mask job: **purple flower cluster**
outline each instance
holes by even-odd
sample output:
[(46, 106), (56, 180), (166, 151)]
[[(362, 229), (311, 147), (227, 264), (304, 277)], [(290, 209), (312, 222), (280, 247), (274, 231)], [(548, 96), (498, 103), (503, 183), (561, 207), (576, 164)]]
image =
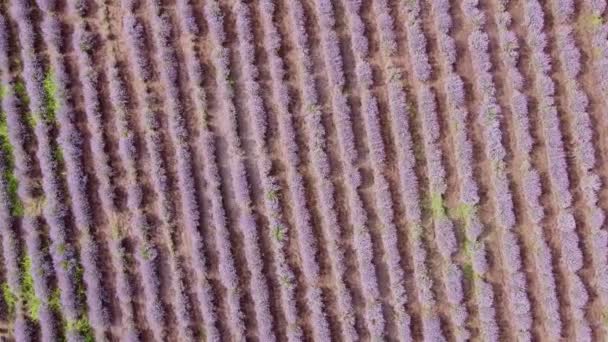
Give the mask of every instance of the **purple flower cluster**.
[(500, 240), (503, 266), (508, 272), (505, 280), (508, 284), (507, 298), (512, 321), (518, 337), (525, 340), (531, 339), (532, 316), (530, 310), (530, 304), (526, 292), (527, 286), (525, 277), (522, 271), (522, 262), (517, 238), (513, 231), (515, 223), (515, 217), (512, 197), (504, 168), (500, 167), (504, 162), (506, 152), (502, 142), (502, 135), (500, 127), (501, 108), (497, 103), (495, 87), (491, 72), (492, 64), (489, 54), (489, 41), (486, 33), (482, 32), (485, 21), (484, 14), (478, 11), (478, 0), (467, 0), (462, 5), (463, 11), (469, 20), (478, 23), (468, 37), (468, 46), (475, 69), (476, 90), (481, 96), (481, 100), (479, 112), (479, 120), (482, 124), (484, 139), (486, 143), (485, 150), (487, 156), (497, 166), (493, 167), (492, 177), (495, 194), (495, 206), (497, 221), (502, 228)]
[(243, 62), (245, 90), (245, 94), (247, 98), (247, 111), (252, 119), (256, 150), (262, 186), (265, 194), (264, 203), (269, 213), (268, 217), (271, 230), (275, 235), (272, 239), (278, 271), (277, 277), (289, 284), (281, 286), (281, 290), (287, 322), (290, 327), (288, 331), (290, 340), (301, 340), (302, 333), (297, 321), (297, 310), (295, 300), (294, 286), (290, 284), (294, 279), (293, 273), (285, 261), (286, 256), (284, 252), (285, 242), (289, 233), (282, 219), (281, 208), (277, 196), (280, 189), (276, 181), (270, 174), (272, 164), (265, 144), (267, 115), (260, 93), (260, 86), (257, 80), (258, 70), (255, 64), (255, 52), (249, 8), (245, 4), (239, 3), (236, 8), (236, 26), (239, 38), (239, 51)]
[[(392, 134), (395, 138), (398, 167), (400, 171), (400, 182), (399, 186), (400, 192), (404, 196), (406, 215), (410, 224), (409, 238), (408, 240), (413, 258), (413, 264), (416, 294), (418, 300), (425, 311), (425, 316), (423, 320), (423, 334), (426, 339), (437, 341), (444, 340), (437, 314), (434, 309), (436, 303), (432, 290), (432, 280), (428, 273), (426, 251), (421, 240), (419, 231), (422, 227), (421, 199), (419, 193), (417, 176), (415, 172), (415, 161), (412, 138), (409, 131), (409, 113), (407, 100), (400, 81), (401, 74), (398, 69), (392, 67), (393, 52), (389, 49), (384, 49), (383, 53), (388, 65), (387, 72), (393, 74), (389, 76), (390, 80), (388, 87), (389, 113), (391, 122)], [(374, 11), (384, 18), (380, 24), (381, 28), (380, 41), (382, 46), (387, 47), (396, 46), (393, 23), (389, 15), (389, 10), (385, 1), (374, 2)]]
[[(220, 178), (215, 153), (215, 148), (212, 135), (205, 121), (205, 117), (199, 118), (202, 125), (197, 143), (202, 151), (203, 162), (206, 166), (205, 173), (207, 188), (211, 202), (211, 214), (216, 246), (218, 248), (220, 265), (219, 269), (220, 279), (228, 290), (229, 325), (232, 332), (238, 336), (244, 336), (244, 327), (243, 316), (240, 306), (240, 295), (238, 291), (238, 281), (227, 228), (226, 217), (220, 190)], [(193, 105), (198, 113), (205, 113), (207, 107), (205, 94), (202, 87), (204, 73), (192, 49), (185, 49), (184, 54), (186, 67), (190, 81), (194, 85), (192, 95)], [(206, 324), (208, 338), (213, 341), (218, 341), (220, 337), (218, 329), (214, 324), (217, 318), (213, 302), (214, 300), (208, 280), (204, 278), (199, 278), (200, 285), (197, 289), (199, 300), (202, 305), (203, 314)], [(193, 241), (193, 249), (202, 252), (204, 245), (202, 240), (197, 242)], [(206, 268), (202, 258), (195, 258), (196, 266), (202, 270)], [(184, 1), (180, 1), (182, 9), (187, 13), (192, 13), (186, 7), (188, 6)], [(192, 40), (198, 39), (193, 33), (189, 33)], [(181, 25), (185, 25), (184, 20), (180, 20)]]
[[(321, 340), (329, 338), (329, 333), (327, 320), (323, 311), (323, 304), (320, 290), (316, 285), (319, 279), (319, 266), (316, 260), (317, 247), (311, 224), (311, 215), (306, 205), (306, 198), (302, 175), (298, 169), (301, 161), (298, 155), (299, 148), (295, 140), (295, 130), (291, 113), (289, 109), (290, 99), (289, 93), (284, 79), (285, 75), (285, 68), (282, 60), (278, 53), (281, 45), (281, 38), (272, 20), (275, 12), (275, 7), (271, 0), (265, 0), (261, 1), (263, 27), (265, 32), (264, 41), (269, 58), (272, 81), (272, 93), (278, 108), (280, 137), (288, 162), (288, 173), (292, 202), (294, 203), (295, 221), (298, 243), (303, 260), (303, 276), (309, 287), (307, 291), (308, 305), (313, 315), (315, 338)], [(348, 299), (348, 293), (342, 280), (343, 271), (337, 284), (342, 290), (340, 296)], [(298, 34), (306, 34), (301, 30), (297, 30)], [(349, 332), (350, 336), (355, 337), (354, 332)], [(301, 48), (307, 54), (307, 47)], [(344, 271), (344, 266), (340, 265), (341, 270)], [(352, 320), (352, 316), (345, 318)], [(310, 73), (305, 76), (310, 78)], [(303, 43), (307, 44), (305, 38)]]
[[(72, 102), (66, 96), (71, 86), (69, 73), (62, 55), (62, 43), (54, 37), (62, 33), (54, 31), (49, 35), (43, 30), (44, 39), (55, 57), (51, 58), (53, 77), (57, 87), (57, 93), (50, 96), (56, 96), (59, 108), (56, 114), (59, 128), (59, 134), (58, 139), (65, 163), (67, 185), (71, 200), (74, 220), (83, 237), (80, 248), (83, 267), (83, 280), (86, 286), (86, 297), (88, 308), (89, 319), (93, 327), (99, 334), (108, 329), (110, 323), (106, 307), (105, 289), (103, 288), (97, 259), (98, 249), (93, 233), (93, 218), (87, 192), (87, 177), (84, 171), (84, 165), (82, 153), (82, 137), (75, 124), (75, 114)], [(57, 19), (56, 14), (52, 12), (46, 12), (43, 22), (51, 22), (50, 27), (60, 27), (61, 23)]]
[[(35, 133), (38, 144), (37, 156), (42, 174), (42, 185), (46, 196), (45, 201), (44, 214), (49, 227), (49, 233), (52, 237), (50, 250), (58, 282), (58, 286), (61, 290), (61, 301), (66, 320), (78, 320), (83, 309), (77, 295), (78, 282), (77, 271), (79, 267), (77, 253), (68, 239), (68, 231), (66, 222), (69, 210), (60, 175), (60, 168), (56, 156), (57, 142), (51, 136), (51, 131), (55, 123), (48, 119), (56, 114), (61, 115), (65, 113), (55, 113), (55, 109), (47, 103), (49, 95), (44, 92), (42, 81), (46, 77), (42, 63), (37, 57), (33, 39), (35, 35), (32, 20), (28, 13), (30, 4), (23, 1), (17, 1), (14, 5), (16, 14), (25, 14), (25, 16), (16, 15), (19, 31), (25, 34), (19, 35), (22, 46), (22, 57), (27, 91), (31, 100), (31, 111), (37, 114), (37, 123), (35, 129)], [(76, 208), (75, 219), (80, 220), (85, 220), (88, 208), (84, 207)], [(68, 179), (70, 189), (76, 189), (81, 187), (82, 177)], [(79, 333), (74, 331), (68, 333), (68, 338), (77, 338)], [(58, 101), (64, 101), (63, 94), (58, 94)], [(62, 87), (64, 78), (56, 82)], [(60, 142), (61, 148), (66, 148), (64, 143)], [(72, 133), (67, 129), (63, 133)], [(65, 135), (58, 140), (66, 139)], [(77, 151), (71, 150), (65, 154)]]
[[(137, 182), (136, 161), (136, 152), (134, 147), (133, 134), (129, 126), (128, 120), (127, 97), (124, 84), (119, 77), (119, 73), (112, 64), (109, 68), (110, 99), (117, 116), (117, 127), (120, 132), (119, 145), (119, 153), (127, 174), (130, 185), (127, 190), (129, 209), (133, 209), (134, 215), (142, 215), (139, 209), (140, 186)], [(116, 237), (110, 241), (109, 246), (113, 266), (116, 271), (116, 291), (121, 310), (122, 323), (125, 327), (127, 335), (134, 337), (139, 335), (135, 322), (135, 314), (133, 310), (133, 289), (128, 279), (126, 262), (121, 238)], [(116, 214), (112, 214), (110, 225), (114, 230), (119, 231), (126, 228), (127, 222), (121, 222)], [(113, 187), (101, 187), (103, 197), (114, 198)], [(112, 206), (109, 212), (113, 213), (117, 210)], [(105, 194), (105, 190), (110, 193)], [(85, 97), (85, 105), (87, 106)]]
[[(183, 224), (189, 235), (192, 246), (191, 256), (201, 268), (196, 268), (199, 279), (205, 279), (207, 275), (206, 258), (202, 252), (203, 241), (199, 229), (200, 213), (195, 191), (191, 153), (187, 140), (188, 133), (184, 116), (184, 108), (180, 86), (179, 72), (181, 67), (178, 63), (177, 56), (173, 43), (173, 25), (169, 16), (163, 13), (155, 2), (151, 26), (154, 36), (151, 40), (156, 46), (158, 54), (158, 62), (161, 80), (167, 93), (165, 104), (168, 120), (169, 132), (175, 151), (177, 174), (177, 186), (183, 212)], [(192, 340), (193, 333), (188, 325), (190, 321), (191, 314), (181, 303), (189, 303), (184, 291), (175, 291), (174, 307), (179, 316), (178, 320), (181, 326), (180, 333), (180, 338), (184, 340)], [(176, 287), (182, 287), (182, 269), (174, 257), (170, 257), (170, 263), (174, 273), (173, 282)], [(211, 329), (211, 335), (216, 334), (213, 330), (216, 322), (215, 315), (206, 315), (206, 323)], [(159, 196), (165, 207), (170, 207), (172, 200), (168, 194), (162, 192)], [(211, 292), (207, 291), (199, 294), (204, 296), (203, 300), (207, 303), (211, 303), (213, 298), (209, 298)]]
[[(329, 160), (326, 153), (325, 130), (321, 122), (321, 112), (319, 108), (318, 96), (312, 68), (308, 36), (306, 32), (303, 8), (301, 2), (295, 1), (290, 7), (291, 19), (295, 24), (295, 32), (301, 66), (302, 82), (301, 86), (304, 109), (306, 113), (306, 130), (308, 134), (306, 138), (310, 145), (311, 157), (317, 178), (320, 182), (320, 188), (318, 192), (323, 215), (324, 225), (329, 228), (330, 253), (333, 270), (340, 280), (345, 279), (344, 250), (336, 243), (341, 235), (340, 227), (335, 210), (336, 205), (334, 197), (335, 190), (331, 181)], [(347, 314), (352, 311), (352, 301), (349, 291), (345, 285), (340, 284), (338, 294), (342, 312), (346, 313), (343, 328), (343, 334), (347, 338), (354, 338), (358, 336), (354, 327), (354, 314)]]
[[(404, 272), (400, 265), (402, 260), (398, 250), (397, 229), (395, 223), (395, 215), (391, 198), (389, 183), (383, 173), (385, 166), (386, 154), (384, 148), (383, 136), (380, 125), (378, 104), (375, 96), (371, 91), (373, 79), (359, 76), (358, 80), (362, 91), (362, 109), (365, 127), (368, 137), (376, 194), (376, 203), (382, 227), (382, 242), (387, 256), (386, 261), (388, 266), (391, 289), (394, 300), (394, 309), (397, 313), (400, 335), (407, 340), (411, 340), (410, 323), (411, 318), (405, 311), (405, 306), (408, 298), (404, 285)], [(368, 60), (368, 42), (360, 15), (360, 1), (352, 0), (347, 2), (347, 18), (351, 27), (351, 40), (355, 56), (356, 68), (360, 70), (371, 69)], [(385, 37), (394, 38), (394, 33), (392, 29), (392, 20), (388, 22), (385, 19), (384, 24), (391, 24), (383, 29), (387, 31)], [(394, 45), (389, 43), (388, 46)]]
[[(25, 244), (23, 257), (27, 256), (31, 260), (32, 268), (38, 271), (32, 273), (33, 282), (36, 297), (42, 301), (39, 313), (39, 320), (42, 338), (52, 340), (58, 339), (58, 323), (47, 304), (51, 296), (51, 287), (49, 278), (52, 274), (52, 267), (48, 262), (48, 252), (43, 248), (39, 233), (40, 225), (39, 217), (42, 213), (35, 213), (28, 208), (37, 200), (34, 184), (38, 180), (31, 177), (33, 155), (27, 149), (27, 135), (23, 119), (22, 105), (14, 92), (7, 92), (2, 100), (2, 106), (6, 115), (9, 138), (11, 142), (15, 164), (15, 175), (19, 178), (18, 195), (26, 208), (21, 223), (21, 230), (25, 235)], [(8, 88), (12, 86), (9, 71), (8, 24), (4, 16), (0, 15), (0, 63), (2, 79), (1, 85)], [(20, 337), (32, 336), (28, 325), (20, 318), (15, 327), (15, 336)], [(26, 13), (20, 2), (17, 8), (11, 8), (17, 14)], [(13, 252), (5, 244), (3, 252)], [(16, 288), (14, 278), (9, 286)], [(4, 239), (11, 238), (7, 230), (7, 235), (3, 235)], [(1, 221), (9, 223), (9, 219)], [(5, 258), (7, 264), (10, 258)], [(18, 277), (24, 276), (19, 272)], [(15, 240), (15, 248), (18, 247)]]
[[(551, 252), (548, 246), (540, 223), (545, 214), (539, 199), (542, 192), (539, 174), (527, 157), (522, 166), (524, 173), (521, 188), (528, 214), (533, 223), (531, 230), (535, 238), (536, 246), (534, 257), (543, 297), (539, 300), (539, 304), (544, 313), (546, 330), (550, 339), (559, 339), (561, 335), (562, 325), (561, 321)], [(499, 43), (502, 60), (506, 67), (512, 90), (512, 95), (510, 99), (510, 108), (516, 133), (515, 138), (515, 146), (521, 155), (529, 156), (533, 147), (533, 140), (530, 134), (530, 128), (527, 99), (523, 92), (523, 78), (517, 67), (519, 59), (519, 44), (515, 35), (510, 29), (511, 15), (503, 9), (495, 15), (497, 16)]]
[[(245, 245), (245, 254), (248, 267), (251, 273), (251, 293), (257, 315), (256, 319), (260, 329), (261, 338), (267, 341), (272, 341), (276, 338), (273, 331), (273, 320), (270, 310), (268, 285), (264, 276), (260, 248), (258, 242), (259, 238), (253, 214), (250, 209), (251, 200), (243, 157), (243, 152), (237, 126), (236, 109), (234, 105), (234, 91), (229, 82), (231, 75), (229, 67), (228, 49), (223, 46), (225, 42), (225, 36), (223, 17), (218, 15), (219, 7), (214, 0), (205, 5), (205, 16), (208, 22), (216, 22), (209, 25), (211, 36), (218, 48), (214, 54), (214, 63), (217, 73), (219, 92), (224, 99), (221, 103), (230, 124), (228, 135), (228, 140), (233, 157), (231, 161), (231, 169), (236, 201), (242, 209), (238, 223), (244, 237)], [(239, 8), (243, 10), (244, 6)]]
[[(333, 111), (335, 117), (338, 139), (344, 162), (344, 170), (346, 175), (348, 187), (352, 223), (355, 228), (354, 241), (360, 268), (364, 295), (369, 304), (366, 308), (366, 318), (372, 337), (381, 338), (384, 333), (385, 320), (382, 314), (379, 302), (379, 292), (375, 266), (373, 262), (373, 251), (370, 233), (366, 230), (367, 222), (367, 214), (362, 205), (357, 189), (361, 183), (361, 176), (355, 165), (357, 154), (351, 120), (351, 110), (342, 89), (344, 82), (343, 62), (335, 28), (334, 12), (330, 0), (316, 0), (317, 12), (321, 26), (321, 37), (324, 54), (325, 65), (329, 69)], [(354, 38), (353, 50), (357, 53), (367, 53), (367, 42)], [(359, 20), (354, 31), (363, 34), (362, 22)], [(365, 76), (362, 83), (370, 85), (371, 79)], [(356, 3), (350, 3), (346, 9), (356, 8)], [(357, 69), (366, 70), (365, 66), (358, 65)], [(363, 71), (357, 74), (363, 75), (372, 73)], [(384, 157), (376, 155), (375, 160)]]
[[(570, 129), (573, 133), (575, 159), (579, 173), (584, 203), (591, 213), (584, 218), (591, 231), (588, 243), (591, 247), (591, 257), (597, 284), (605, 284), (608, 280), (608, 248), (606, 244), (606, 231), (601, 229), (605, 219), (604, 210), (598, 206), (598, 192), (602, 186), (600, 178), (595, 170), (596, 162), (595, 155), (596, 151), (592, 142), (593, 134), (590, 116), (587, 110), (589, 102), (588, 96), (577, 79), (581, 71), (581, 53), (574, 41), (572, 16), (574, 9), (574, 3), (570, 0), (562, 0), (553, 2), (553, 15), (561, 19), (556, 28), (556, 43), (560, 50), (559, 59), (566, 77), (572, 81), (566, 82), (566, 97), (573, 117)], [(575, 249), (572, 255), (576, 256), (581, 253), (577, 246), (570, 246), (571, 243), (579, 243), (574, 230), (565, 232), (562, 248)], [(597, 290), (603, 304), (608, 301), (607, 285), (600, 285)], [(584, 321), (583, 314), (586, 302), (575, 301), (582, 304), (576, 309), (574, 314)], [(573, 291), (581, 286), (575, 280), (575, 286), (570, 290), (572, 294), (578, 297), (583, 295)], [(588, 336), (588, 328), (582, 323), (580, 335)], [(566, 264), (572, 265), (572, 259), (569, 254)]]
[(528, 30), (526, 39), (532, 50), (532, 57), (536, 62), (536, 89), (539, 94), (539, 105), (544, 136), (547, 141), (547, 153), (548, 157), (550, 182), (554, 189), (552, 191), (557, 202), (560, 218), (558, 225), (560, 232), (562, 255), (560, 262), (564, 268), (572, 271), (567, 276), (568, 295), (572, 302), (572, 311), (576, 324), (576, 334), (578, 339), (587, 340), (591, 338), (589, 324), (583, 314), (583, 309), (586, 304), (588, 296), (580, 278), (575, 272), (578, 258), (580, 253), (578, 237), (575, 231), (575, 221), (566, 211), (572, 204), (572, 196), (569, 190), (569, 183), (565, 159), (565, 154), (559, 125), (559, 121), (554, 101), (554, 83), (548, 75), (551, 70), (549, 59), (550, 58), (544, 50), (547, 44), (547, 38), (543, 31), (544, 23), (544, 14), (541, 5), (536, 1), (529, 1), (524, 7), (524, 15)]

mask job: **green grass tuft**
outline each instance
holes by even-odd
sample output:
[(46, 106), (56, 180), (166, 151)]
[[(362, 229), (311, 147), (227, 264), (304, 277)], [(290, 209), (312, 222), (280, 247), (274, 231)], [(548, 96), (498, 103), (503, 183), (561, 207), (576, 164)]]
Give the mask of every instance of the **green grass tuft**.
[(466, 262), (463, 266), (463, 275), (467, 280), (472, 281), (476, 276), (476, 274), (471, 263), (470, 262)]
[(61, 150), (60, 146), (57, 145), (53, 150), (53, 157), (56, 162), (60, 165), (62, 165), (64, 161), (63, 151)]
[(30, 100), (25, 85), (22, 81), (16, 81), (13, 86), (13, 91), (14, 91), (16, 95), (22, 103), (24, 107), (30, 106), (29, 105)]
[(34, 288), (33, 278), (31, 273), (32, 269), (31, 259), (27, 256), (22, 259), (21, 263), (22, 281), (22, 297), (28, 316), (34, 321), (39, 321), (39, 311), (41, 304), (40, 299), (36, 296)]
[(450, 216), (456, 219), (464, 220), (467, 224), (470, 220), (470, 219), (475, 213), (478, 207), (464, 203), (460, 203), (457, 207), (453, 208), (450, 209)]
[(52, 71), (47, 72), (43, 81), (44, 96), (45, 104), (45, 111), (41, 115), (43, 120), (49, 123), (54, 123), (56, 119), (56, 113), (59, 108), (59, 104), (57, 98), (57, 86), (54, 80), (54, 76)]
[(269, 190), (267, 194), (267, 199), (271, 201), (277, 201), (279, 197), (279, 195), (278, 191), (274, 190)]
[(17, 296), (6, 282), (4, 282), (0, 285), (0, 289), (2, 292), (2, 297), (4, 302), (5, 302), (9, 315), (14, 315), (17, 302), (18, 298)]
[(436, 193), (432, 193), (430, 199), (430, 208), (433, 218), (437, 219), (446, 217), (446, 211), (442, 196), (443, 195)]
[(56, 288), (51, 295), (49, 299), (48, 305), (50, 309), (57, 313), (61, 313), (61, 306), (60, 293), (61, 295), (60, 289)]
[(285, 238), (285, 232), (284, 234), (285, 228), (280, 225), (278, 225), (273, 228), (273, 235), (276, 240), (280, 242), (284, 240)]
[(83, 338), (85, 342), (95, 342), (94, 332), (88, 319), (84, 315), (82, 317), (75, 321), (66, 321), (65, 328), (66, 332), (78, 332)]
[(11, 214), (16, 217), (22, 217), (24, 212), (23, 205), (18, 196), (18, 180), (14, 173), (14, 165), (13, 148), (10, 141), (5, 113), (0, 111), (0, 149), (2, 152), (5, 169), (2, 175), (6, 183), (7, 189), (6, 189), (9, 199), (9, 203)]

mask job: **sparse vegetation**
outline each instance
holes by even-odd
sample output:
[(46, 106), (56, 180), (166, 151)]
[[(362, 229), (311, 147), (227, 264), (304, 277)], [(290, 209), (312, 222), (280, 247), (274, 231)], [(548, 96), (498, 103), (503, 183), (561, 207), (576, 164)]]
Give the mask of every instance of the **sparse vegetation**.
[(608, 0), (499, 0), (301, 1), (245, 0), (72, 2), (0, 0), (0, 233), (2, 310), (0, 326), (12, 329), (6, 339), (58, 341), (73, 340), (243, 341), (418, 340), (431, 341), (564, 340), (591, 341), (608, 336), (608, 247), (605, 220), (608, 197), (605, 184), (608, 118), (601, 112), (608, 104)]

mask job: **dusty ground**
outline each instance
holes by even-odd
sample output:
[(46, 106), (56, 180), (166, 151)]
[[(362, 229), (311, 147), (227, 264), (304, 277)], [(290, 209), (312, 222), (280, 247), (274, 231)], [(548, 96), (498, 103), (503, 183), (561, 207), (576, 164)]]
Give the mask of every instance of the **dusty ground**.
[[(419, 21), (427, 42), (423, 52), (431, 65), (431, 78), (423, 81), (415, 75), (409, 43), (411, 32), (409, 8), (419, 0), (363, 2), (357, 18), (349, 16), (350, 0), (330, 0), (336, 21), (328, 32), (322, 21), (323, 10), (315, 0), (280, 0), (269, 13), (261, 1), (244, 2), (251, 12), (257, 84), (267, 128), (260, 145), (248, 93), (246, 62), (239, 53), (241, 38), (236, 27), (238, 0), (217, 0), (226, 42), (218, 46), (209, 26), (211, 1), (160, 1), (158, 9), (149, 1), (124, 2), (107, 0), (80, 14), (62, 1), (55, 10), (63, 25), (65, 45), (58, 56), (51, 55), (41, 27), (45, 13), (32, 2), (37, 50), (46, 69), (53, 57), (69, 66), (71, 81), (68, 87), (76, 113), (74, 121), (84, 138), (81, 164), (86, 173), (87, 194), (95, 224), (92, 235), (99, 246), (98, 267), (104, 279), (105, 305), (112, 319), (107, 327), (92, 325), (94, 336), (114, 341), (123, 340), (130, 327), (144, 340), (162, 339), (171, 341), (204, 340), (216, 328), (221, 340), (264, 341), (260, 311), (269, 309), (273, 336), (281, 342), (298, 335), (303, 340), (316, 340), (323, 331), (314, 310), (321, 307), (331, 340), (347, 340), (351, 324), (359, 340), (374, 340), (372, 310), (378, 304), (384, 324), (382, 340), (399, 341), (404, 313), (412, 320), (407, 329), (414, 340), (430, 339), (424, 327), (433, 318), (438, 318), (443, 336), (450, 341), (457, 340), (457, 331), (468, 330), (471, 340), (482, 340), (485, 313), (479, 305), (478, 282), (490, 284), (500, 340), (516, 340), (517, 312), (509, 301), (503, 227), (496, 222), (502, 203), (497, 203), (496, 164), (486, 157), (485, 114), (479, 112), (483, 100), (468, 41), (474, 27), (456, 1), (450, 9), (457, 60), (450, 68), (444, 66), (433, 3), (422, 0)], [(526, 81), (520, 90), (512, 81), (508, 65), (502, 59), (499, 19), (501, 1), (491, 0), (479, 5), (487, 19), (483, 27), (489, 38), (492, 80), (502, 114), (498, 119), (506, 154), (503, 166), (516, 218), (514, 232), (521, 257), (526, 300), (530, 301), (532, 322), (529, 332), (533, 340), (548, 340), (543, 278), (539, 274), (538, 239), (546, 241), (555, 284), (562, 339), (577, 340), (583, 322), (589, 325), (594, 341), (606, 338), (606, 299), (599, 290), (597, 274), (606, 264), (593, 248), (592, 211), (608, 209), (608, 191), (602, 186), (597, 203), (586, 201), (584, 178), (596, 174), (604, 185), (608, 180), (608, 124), (603, 111), (605, 98), (597, 86), (599, 56), (590, 39), (595, 30), (584, 23), (590, 15), (586, 4), (578, 4), (571, 20), (557, 24), (549, 1), (542, 2), (555, 98), (573, 202), (568, 208), (558, 208), (555, 186), (550, 178), (545, 119), (542, 114), (522, 0), (510, 1), (505, 10), (513, 17), (509, 27), (518, 38), (519, 54), (516, 69)], [(484, 226), (478, 244), (485, 246), (490, 269), (484, 274), (471, 273), (467, 221), (455, 213), (461, 204), (462, 185), (454, 120), (445, 86), (446, 77), (453, 72), (463, 79), (466, 96), (466, 135), (474, 153), (472, 174), (480, 199), (473, 212)], [(428, 86), (437, 103), (438, 151), (447, 186), (440, 204), (453, 226), (458, 245), (455, 255), (445, 259), (440, 252), (430, 177), (432, 146), (423, 132), (430, 114), (422, 111), (418, 95)], [(93, 86), (98, 93), (105, 147), (100, 153), (91, 147), (94, 132), (86, 114), (84, 77), (76, 65), (80, 47), (72, 41), (78, 28), (95, 34), (98, 43), (88, 52), (99, 76)], [(576, 83), (589, 99), (588, 111), (596, 163), (588, 171), (576, 156), (580, 141), (569, 91)], [(172, 109), (168, 85), (162, 80), (166, 60), (155, 29), (160, 17), (170, 20), (172, 42), (165, 48), (175, 53), (179, 110)], [(573, 213), (584, 267), (573, 275), (564, 262), (563, 237), (556, 224), (558, 214)], [(583, 67), (575, 80), (568, 82), (556, 37), (561, 26), (572, 26)], [(0, 7), (10, 29), (10, 74), (2, 75), (3, 85), (24, 78), (17, 27), (10, 3)], [(523, 178), (528, 169), (538, 170), (542, 178), (542, 220), (535, 224), (525, 198)], [(511, 101), (514, 93), (521, 90), (528, 102), (532, 153), (523, 152)], [(361, 81), (353, 29), (360, 18), (369, 49), (365, 62), (370, 65), (373, 77), (369, 92)], [(377, 100), (385, 160), (377, 164), (365, 104), (368, 94)], [(147, 289), (157, 286), (144, 275), (147, 248), (156, 248), (153, 270), (158, 285), (158, 303), (164, 314), (159, 321), (150, 316)], [(69, 203), (70, 241), (82, 255), (65, 169), (56, 170), (63, 182), (60, 189)], [(460, 270), (464, 297), (458, 306), (449, 302), (448, 264)], [(131, 45), (123, 23), (130, 10), (142, 27), (143, 51)], [(384, 48), (379, 10), (385, 2), (395, 36), (396, 51)], [(580, 279), (589, 296), (580, 319), (574, 319), (573, 278)], [(42, 180), (35, 140), (22, 148), (34, 164), (27, 180), (35, 184)], [(398, 269), (390, 268), (390, 239), (382, 212), (392, 213), (391, 225), (396, 233)], [(398, 82), (398, 93), (406, 97), (407, 117), (399, 117), (391, 105), (390, 82)], [(419, 223), (408, 217), (406, 191), (418, 192), (422, 211)], [(405, 305), (398, 304), (390, 279), (404, 271)], [(110, 98), (110, 89), (122, 80), (127, 102), (124, 109)], [(137, 69), (136, 54), (144, 52), (152, 77), (145, 78)], [(416, 277), (422, 277), (426, 272), (433, 305), (427, 305)], [(344, 85), (333, 87), (330, 68), (339, 59)], [(109, 186), (104, 188), (97, 164), (102, 159), (110, 166)], [(340, 54), (334, 59), (326, 53), (327, 34), (334, 35)], [(187, 230), (187, 201), (195, 201), (196, 227)], [(350, 121), (340, 120), (336, 112), (340, 95), (344, 94)], [(12, 329), (18, 311), (2, 314), (2, 332)], [(354, 159), (346, 157), (344, 133), (353, 133)], [(285, 72), (277, 79), (272, 61), (275, 47)], [(468, 315), (463, 327), (455, 323), (454, 311), (465, 306)], [(405, 165), (413, 164), (411, 183), (416, 189), (404, 188)], [(388, 203), (381, 202), (378, 176), (387, 182)], [(269, 20), (278, 33), (278, 41), (271, 42), (264, 22)], [(424, 261), (415, 266), (413, 246), (420, 243)], [(52, 242), (47, 221), (40, 215), (42, 237)], [(120, 146), (132, 135), (135, 149), (125, 155)], [(223, 80), (219, 66), (224, 50), (229, 73)], [(22, 219), (14, 217), (8, 226), (21, 234)], [(142, 231), (134, 223), (140, 213), (150, 226)], [(120, 286), (130, 286), (133, 296), (117, 296)], [(303, 11), (304, 27), (296, 27), (298, 5)], [(315, 274), (305, 274), (304, 265), (314, 259)], [(241, 220), (251, 214), (256, 225), (250, 230)], [(30, 319), (31, 328), (39, 335), (43, 323)], [(24, 254), (29, 253), (22, 235), (17, 243)], [(6, 281), (10, 268), (2, 266), (0, 280)], [(60, 125), (48, 134), (62, 147), (57, 135)], [(140, 186), (141, 202), (131, 206), (138, 196), (133, 184)], [(51, 288), (57, 287), (53, 269), (48, 280)], [(409, 129), (400, 136), (398, 128), (405, 123)], [(412, 152), (402, 150), (411, 137)], [(276, 93), (279, 84), (287, 89), (285, 94)], [(100, 199), (112, 194), (110, 206)], [(310, 302), (318, 289), (320, 302)], [(270, 179), (279, 187), (269, 192)], [(369, 238), (369, 247), (357, 245)], [(247, 189), (238, 189), (243, 178)], [(201, 78), (191, 74), (200, 68)], [(7, 309), (6, 296), (0, 307)], [(194, 24), (199, 32), (188, 31)]]

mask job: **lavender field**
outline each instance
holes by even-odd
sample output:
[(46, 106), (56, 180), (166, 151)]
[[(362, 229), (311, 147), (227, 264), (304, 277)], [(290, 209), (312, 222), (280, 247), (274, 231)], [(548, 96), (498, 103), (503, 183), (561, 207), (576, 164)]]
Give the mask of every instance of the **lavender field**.
[(552, 341), (604, 341), (608, 340), (608, 113), (608, 0), (0, 0), (0, 341)]

